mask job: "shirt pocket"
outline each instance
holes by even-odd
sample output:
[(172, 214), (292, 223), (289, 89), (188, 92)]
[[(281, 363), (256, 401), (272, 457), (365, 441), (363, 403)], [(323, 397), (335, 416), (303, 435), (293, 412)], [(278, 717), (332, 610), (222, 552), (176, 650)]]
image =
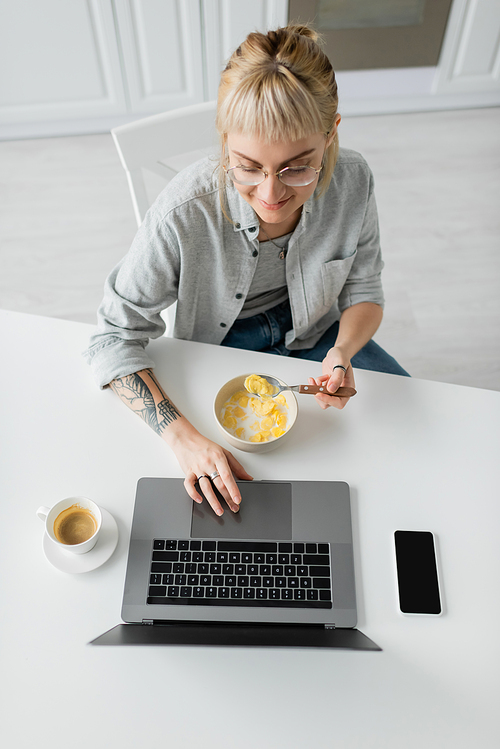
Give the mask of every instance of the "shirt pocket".
[(331, 308), (338, 298), (346, 281), (355, 258), (355, 252), (352, 255), (346, 258), (329, 261), (321, 266), (321, 270), (323, 290), (323, 302), (326, 307)]

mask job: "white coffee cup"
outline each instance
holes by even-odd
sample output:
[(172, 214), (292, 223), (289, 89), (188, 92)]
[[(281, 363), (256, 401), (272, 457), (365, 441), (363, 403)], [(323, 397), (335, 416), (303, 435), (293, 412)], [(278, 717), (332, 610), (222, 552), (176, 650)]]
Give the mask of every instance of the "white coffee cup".
[[(45, 523), (45, 532), (52, 542), (61, 549), (67, 552), (78, 554), (88, 553), (96, 545), (102, 524), (102, 514), (96, 503), (86, 497), (69, 497), (58, 502), (51, 508), (43, 506), (37, 509), (37, 516)], [(78, 537), (78, 529), (81, 529), (82, 523), (78, 526), (78, 515), (85, 521), (85, 515), (90, 516), (94, 522), (95, 530), (91, 536), (79, 543), (74, 540)], [(55, 528), (56, 521), (62, 513), (75, 506), (75, 513), (66, 513), (65, 535), (62, 531), (63, 526), (60, 520)], [(58, 530), (59, 538), (55, 535)], [(70, 515), (73, 519), (73, 526), (71, 521)]]

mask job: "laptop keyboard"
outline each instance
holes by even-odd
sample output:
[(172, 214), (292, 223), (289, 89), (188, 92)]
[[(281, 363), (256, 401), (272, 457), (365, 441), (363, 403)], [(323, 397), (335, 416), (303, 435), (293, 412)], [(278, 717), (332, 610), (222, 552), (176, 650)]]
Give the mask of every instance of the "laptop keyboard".
[(215, 605), (222, 606), (308, 608), (332, 608), (330, 548), (328, 543), (254, 542), (249, 541), (154, 539), (147, 604), (162, 605)]

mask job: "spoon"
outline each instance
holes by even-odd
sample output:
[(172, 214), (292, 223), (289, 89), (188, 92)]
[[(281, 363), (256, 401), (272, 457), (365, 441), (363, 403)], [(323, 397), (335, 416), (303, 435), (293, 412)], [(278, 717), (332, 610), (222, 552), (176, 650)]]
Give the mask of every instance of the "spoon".
[[(357, 392), (353, 387), (339, 387), (334, 393), (330, 393), (325, 386), (309, 385), (296, 385), (292, 386), (284, 385), (280, 385), (277, 379), (268, 375), (257, 375), (268, 381), (277, 390), (271, 397), (275, 397), (285, 390), (289, 390), (303, 394), (309, 394), (324, 393), (328, 395), (333, 395), (337, 397), (353, 397)], [(261, 396), (256, 393), (251, 393), (255, 395)]]

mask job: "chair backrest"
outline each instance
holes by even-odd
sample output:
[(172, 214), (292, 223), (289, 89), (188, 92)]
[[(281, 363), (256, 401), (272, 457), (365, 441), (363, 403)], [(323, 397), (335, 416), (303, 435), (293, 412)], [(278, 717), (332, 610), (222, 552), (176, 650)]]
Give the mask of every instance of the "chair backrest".
[(216, 101), (211, 101), (155, 115), (115, 128), (111, 132), (123, 166), (126, 172), (138, 226), (141, 224), (148, 209), (164, 185), (169, 181), (182, 169), (210, 152), (217, 153), (217, 136), (215, 125)]
[[(111, 133), (127, 177), (137, 223), (140, 226), (150, 206), (166, 184), (182, 169), (206, 155), (218, 152), (218, 138), (215, 126), (216, 102), (211, 101), (151, 116), (113, 129)], [(167, 326), (166, 335), (172, 335), (175, 315), (175, 304), (162, 314)]]

